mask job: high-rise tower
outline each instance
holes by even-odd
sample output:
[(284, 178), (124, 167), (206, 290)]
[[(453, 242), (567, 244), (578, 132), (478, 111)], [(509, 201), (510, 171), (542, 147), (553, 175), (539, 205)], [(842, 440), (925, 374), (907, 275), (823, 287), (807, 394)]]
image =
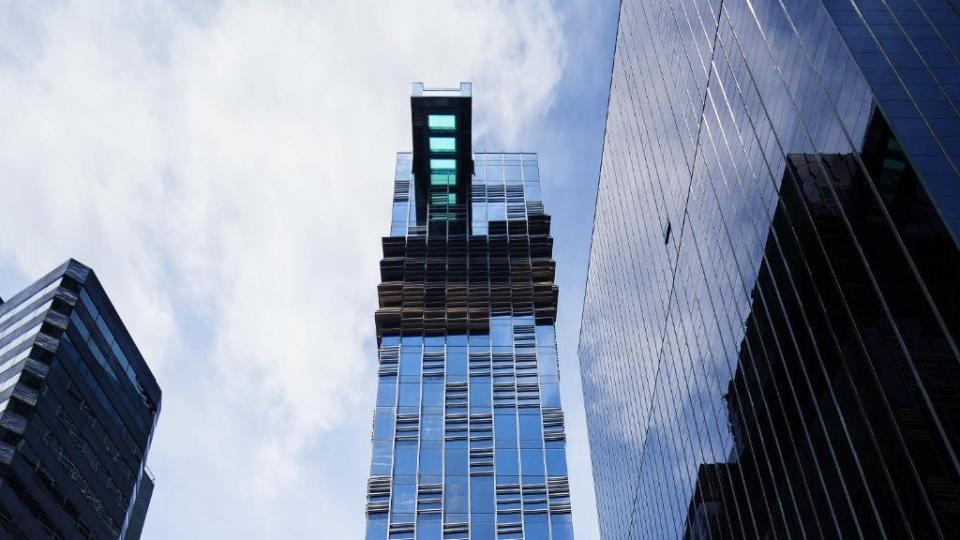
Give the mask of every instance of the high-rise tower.
[(373, 433), (373, 458), (368, 486), (367, 539), (570, 539), (572, 532), (554, 322), (557, 302), (549, 218), (543, 211), (537, 155), (528, 153), (472, 153), (471, 86), (465, 83), (453, 90), (430, 90), (416, 83), (411, 101), (413, 153), (398, 153), (390, 236), (384, 238), (376, 324), (379, 347), (379, 383)]
[(0, 537), (20, 539), (56, 538), (139, 539), (153, 488), (153, 479), (145, 463), (160, 409), (161, 391), (93, 271), (72, 259), (0, 305)]
[(622, 2), (579, 351), (602, 535), (610, 539), (634, 538), (960, 538), (960, 235), (960, 16), (953, 0), (782, 0), (766, 2), (723, 0), (626, 0)]

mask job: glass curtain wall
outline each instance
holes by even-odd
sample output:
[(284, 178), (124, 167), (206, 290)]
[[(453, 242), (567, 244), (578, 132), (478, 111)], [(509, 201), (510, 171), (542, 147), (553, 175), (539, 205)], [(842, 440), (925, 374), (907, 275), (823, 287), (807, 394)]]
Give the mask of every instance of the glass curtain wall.
[(960, 193), (957, 83), (960, 17), (953, 2), (862, 0), (739, 2), (730, 0), (629, 0), (622, 3), (579, 349), (602, 536), (608, 538), (955, 538), (960, 536), (960, 399), (960, 263), (955, 224)]
[[(412, 154), (398, 154), (390, 238), (386, 238), (379, 332), (379, 383), (373, 431), (373, 457), (368, 488), (367, 539), (571, 539), (572, 531), (554, 321), (556, 301), (548, 217), (543, 212), (536, 154), (475, 153), (468, 218), (471, 234), (456, 234), (459, 229), (434, 226), (435, 215), (458, 219), (464, 214), (449, 211), (438, 190), (456, 181), (453, 159), (435, 163), (451, 143), (437, 140), (436, 129), (455, 129), (455, 121), (429, 117), (431, 158), (430, 225), (425, 228), (417, 224)], [(407, 319), (397, 318), (394, 328), (389, 310), (393, 305), (405, 307)], [(420, 320), (408, 314), (423, 308)]]

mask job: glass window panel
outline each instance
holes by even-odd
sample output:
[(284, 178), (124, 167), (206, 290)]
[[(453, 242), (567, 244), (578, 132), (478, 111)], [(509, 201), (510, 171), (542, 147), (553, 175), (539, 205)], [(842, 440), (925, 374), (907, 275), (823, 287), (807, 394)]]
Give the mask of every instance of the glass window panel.
[[(529, 412), (525, 409), (519, 416), (519, 423), (520, 437), (521, 441), (536, 442), (542, 441), (542, 424), (540, 412)], [(525, 447), (530, 445), (521, 445)]]
[(471, 407), (485, 407), (489, 408), (492, 404), (492, 398), (491, 394), (492, 390), (490, 377), (471, 377), (469, 387), (469, 400)]
[(519, 450), (511, 448), (501, 448), (497, 447), (495, 451), (495, 465), (497, 475), (509, 475), (514, 476), (519, 475)]
[(453, 137), (429, 137), (429, 147), (431, 152), (456, 152), (456, 139)]
[(405, 221), (407, 214), (407, 202), (399, 202), (394, 204), (392, 216), (391, 221)]
[(550, 380), (555, 380), (558, 375), (558, 369), (557, 360), (555, 355), (546, 354), (544, 355), (538, 355), (538, 364), (539, 372), (541, 377)]
[(553, 514), (550, 519), (551, 523), (551, 528), (552, 540), (574, 540), (572, 522), (570, 514)]
[(524, 189), (525, 193), (525, 197), (527, 201), (538, 201), (542, 200), (541, 188), (539, 183), (531, 183), (525, 185)]
[(513, 335), (512, 322), (509, 317), (493, 317), (490, 324), (491, 336), (491, 341), (494, 346), (512, 346), (513, 342)]
[(367, 521), (367, 526), (365, 540), (386, 540), (387, 536), (387, 514), (370, 514)]
[(443, 417), (438, 414), (430, 414), (421, 416), (421, 425), (422, 439), (427, 440), (440, 440), (443, 436)]
[(442, 525), (439, 514), (421, 514), (417, 516), (416, 540), (441, 540)]
[(392, 440), (395, 421), (395, 416), (392, 408), (377, 408), (374, 424), (374, 438), (381, 440)]
[(433, 172), (450, 172), (456, 170), (456, 160), (452, 159), (441, 159), (435, 158), (430, 160), (430, 167)]
[(456, 184), (456, 174), (452, 172), (431, 172), (431, 185), (448, 186), (452, 186)]
[(471, 521), (471, 536), (474, 538), (487, 538), (491, 539), (496, 538), (495, 529), (495, 524), (481, 521), (481, 519), (486, 516), (482, 514), (473, 514)]
[(534, 325), (534, 317), (531, 315), (515, 315), (513, 318), (515, 325), (527, 325), (531, 326)]
[(421, 353), (419, 348), (407, 349), (403, 347), (400, 362), (400, 376), (418, 376), (421, 371)]
[(461, 375), (465, 376), (467, 372), (467, 353), (466, 348), (460, 347), (449, 347), (447, 353), (447, 375)]
[(471, 480), (471, 513), (482, 513), (493, 514), (495, 497), (493, 478), (490, 476), (474, 476)]
[(545, 383), (541, 382), (540, 387), (540, 392), (542, 404), (545, 407), (560, 407), (560, 401), (559, 384), (555, 383)]
[(565, 451), (563, 448), (548, 448), (546, 451), (547, 474), (551, 476), (563, 476), (567, 475), (567, 471)]
[(420, 403), (420, 383), (400, 383), (400, 393), (399, 406), (404, 407), (419, 407)]
[[(444, 487), (444, 510), (446, 514), (465, 514), (468, 510), (468, 499), (467, 476), (463, 476), (447, 477)], [(452, 521), (450, 518), (446, 521)]]
[(488, 216), (489, 221), (502, 221), (506, 220), (506, 205), (503, 203), (488, 203)]
[(506, 412), (498, 409), (494, 416), (495, 437), (498, 444), (510, 441), (517, 441), (517, 436), (516, 414), (513, 409), (506, 409)]
[(393, 442), (392, 440), (375, 440), (373, 446), (373, 453), (371, 471), (371, 475), (387, 475), (391, 474)]
[(469, 343), (472, 348), (482, 348), (489, 347), (490, 341), (488, 334), (469, 334)]
[(381, 377), (378, 386), (377, 407), (393, 407), (396, 403), (396, 394), (397, 376), (387, 376), (385, 377)]
[(430, 130), (445, 131), (451, 131), (456, 129), (456, 116), (447, 114), (428, 114), (428, 126)]
[(524, 514), (524, 538), (527, 540), (549, 540), (549, 527), (547, 521), (548, 517), (547, 514)]
[(431, 407), (441, 407), (443, 404), (443, 384), (439, 378), (436, 382), (432, 381), (425, 381), (423, 385), (423, 397), (422, 404), (424, 408)]
[(414, 475), (416, 473), (417, 455), (418, 446), (416, 441), (396, 441), (396, 451), (394, 467), (394, 476)]
[(437, 447), (436, 448), (424, 446), (420, 451), (420, 458), (419, 471), (420, 475), (440, 475), (442, 472), (441, 468), (442, 464), (442, 452), (441, 448)]
[(537, 325), (535, 329), (537, 345), (539, 347), (548, 347), (555, 346), (556, 344), (554, 327), (551, 325)]
[(446, 475), (467, 475), (468, 471), (468, 451), (466, 441), (448, 441), (445, 450), (445, 462), (444, 467)]
[(395, 516), (398, 514), (410, 514), (415, 511), (416, 495), (416, 485), (412, 484), (406, 484), (396, 485), (392, 485), (392, 504), (391, 513)]

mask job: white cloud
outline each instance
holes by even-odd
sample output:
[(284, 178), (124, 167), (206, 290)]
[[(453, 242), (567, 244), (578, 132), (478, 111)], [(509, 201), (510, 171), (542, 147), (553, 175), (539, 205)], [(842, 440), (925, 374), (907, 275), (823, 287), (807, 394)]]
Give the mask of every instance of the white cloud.
[[(151, 460), (160, 482), (147, 532), (156, 537), (242, 534), (249, 537), (282, 536), (305, 526), (280, 517), (312, 500), (338, 505), (343, 534), (356, 536), (360, 525), (364, 471), (335, 472), (324, 459), (360, 463), (367, 458), (337, 454), (366, 444), (374, 385), (371, 348), (381, 236), (388, 230), (394, 152), (409, 149), (409, 83), (448, 84), (473, 80), (478, 131), (506, 148), (522, 146), (524, 129), (546, 113), (566, 59), (558, 16), (546, 2), (242, 2), (219, 5), (114, 2), (50, 4), (29, 13), (0, 12), (0, 118), (0, 192), (6, 204), (0, 215), (0, 257), (28, 275), (38, 275), (72, 255), (95, 268), (165, 389), (165, 407)], [(347, 434), (353, 438), (338, 446), (327, 438)], [(337, 499), (346, 489), (355, 500)], [(333, 485), (342, 479), (359, 485)]]

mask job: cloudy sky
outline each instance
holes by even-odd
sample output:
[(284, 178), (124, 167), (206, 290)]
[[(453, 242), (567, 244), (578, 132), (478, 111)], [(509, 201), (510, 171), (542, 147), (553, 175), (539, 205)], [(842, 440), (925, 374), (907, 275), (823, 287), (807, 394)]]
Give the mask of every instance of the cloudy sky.
[(474, 82), (475, 150), (539, 151), (546, 209), (553, 215), (561, 301), (559, 322), (563, 400), (567, 415), (575, 527), (578, 539), (598, 538), (576, 354), (577, 338), (617, 14), (616, 0), (428, 1), (100, 1), (0, 2), (0, 296), (8, 297), (71, 256), (95, 268), (163, 388), (163, 410), (148, 462), (158, 479), (144, 538), (361, 538), (375, 383), (374, 311), (381, 237), (388, 232), (394, 153), (410, 149), (409, 93), (412, 80), (438, 86)]

